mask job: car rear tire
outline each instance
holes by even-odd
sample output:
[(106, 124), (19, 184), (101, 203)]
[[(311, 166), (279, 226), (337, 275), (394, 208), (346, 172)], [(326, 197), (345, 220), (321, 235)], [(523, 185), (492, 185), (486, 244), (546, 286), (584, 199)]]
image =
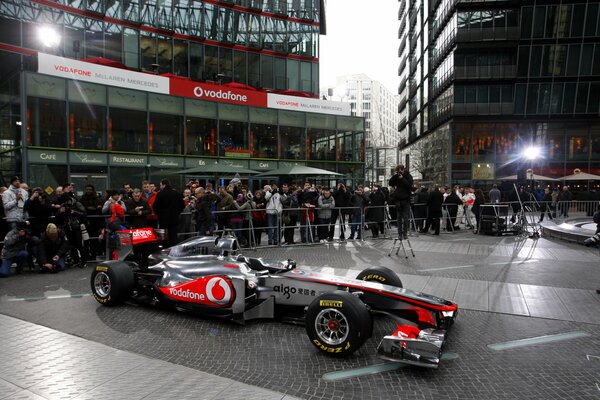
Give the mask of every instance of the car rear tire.
[(368, 308), (359, 298), (352, 294), (344, 291), (336, 291), (318, 296), (309, 306), (306, 315), (306, 330), (311, 343), (321, 351), (328, 354), (339, 357), (349, 356), (361, 347), (371, 334), (373, 322)]
[(115, 306), (121, 304), (132, 295), (135, 282), (133, 271), (126, 263), (115, 261), (117, 262), (107, 262), (99, 264), (95, 266), (91, 276), (91, 287), (94, 298), (101, 304), (107, 306)]
[(403, 288), (402, 282), (395, 272), (388, 268), (384, 267), (370, 267), (360, 272), (356, 278), (357, 279), (365, 281), (372, 281), (400, 288)]

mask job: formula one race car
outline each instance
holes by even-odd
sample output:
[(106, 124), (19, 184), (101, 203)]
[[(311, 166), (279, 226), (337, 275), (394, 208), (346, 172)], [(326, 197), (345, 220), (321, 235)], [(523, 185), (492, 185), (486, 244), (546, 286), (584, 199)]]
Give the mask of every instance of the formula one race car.
[(239, 248), (235, 236), (196, 237), (150, 256), (147, 267), (126, 259), (140, 234), (132, 232), (120, 249), (119, 260), (100, 262), (94, 266), (91, 278), (91, 287), (94, 298), (105, 306), (118, 305), (129, 299), (156, 305), (161, 305), (214, 317), (222, 317), (242, 324), (252, 319), (280, 317), (285, 320), (304, 322), (309, 339), (320, 351), (336, 356), (347, 356), (358, 350), (372, 334), (374, 315), (391, 317), (397, 324), (397, 330), (380, 341), (378, 352), (381, 358), (426, 367), (438, 367), (446, 332), (453, 322), (457, 312), (457, 304), (437, 297), (404, 289), (400, 278), (392, 271), (383, 267), (370, 267), (361, 272), (355, 279), (302, 270), (291, 260), (271, 262), (238, 254)]

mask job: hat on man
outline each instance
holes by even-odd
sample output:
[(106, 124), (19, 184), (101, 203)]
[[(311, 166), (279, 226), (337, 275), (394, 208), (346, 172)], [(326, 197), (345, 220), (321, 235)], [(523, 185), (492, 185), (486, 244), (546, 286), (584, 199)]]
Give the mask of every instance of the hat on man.
[(18, 176), (13, 176), (10, 178), (10, 182), (11, 184), (16, 181), (20, 181), (20, 177)]
[(29, 227), (29, 223), (26, 221), (18, 221), (16, 225), (17, 230), (27, 230)]

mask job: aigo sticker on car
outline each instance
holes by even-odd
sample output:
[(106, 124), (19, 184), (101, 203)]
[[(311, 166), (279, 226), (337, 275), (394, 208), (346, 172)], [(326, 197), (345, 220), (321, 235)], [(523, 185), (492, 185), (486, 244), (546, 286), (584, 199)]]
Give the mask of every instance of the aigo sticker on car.
[(174, 300), (217, 307), (222, 307), (230, 305), (233, 301), (235, 297), (233, 286), (230, 280), (222, 276), (206, 276), (191, 281), (168, 287), (160, 287), (159, 290), (166, 296)]

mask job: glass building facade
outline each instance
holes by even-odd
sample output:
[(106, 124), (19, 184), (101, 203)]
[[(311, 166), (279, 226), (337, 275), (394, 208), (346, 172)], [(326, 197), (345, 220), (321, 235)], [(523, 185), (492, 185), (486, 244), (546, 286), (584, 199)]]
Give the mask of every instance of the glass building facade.
[[(531, 167), (529, 160), (525, 165), (521, 155), (525, 147), (539, 146), (543, 153), (532, 165), (535, 173), (552, 177), (571, 175), (575, 169), (600, 175), (600, 156), (598, 145), (600, 138), (600, 4), (596, 1), (563, 1), (559, 4), (528, 1), (501, 2), (497, 1), (479, 2), (452, 0), (408, 0), (399, 2), (400, 36), (402, 40), (399, 50), (401, 83), (399, 88), (401, 121), (398, 128), (403, 135), (401, 157), (416, 161), (412, 170), (421, 173), (423, 180), (445, 184), (458, 183), (487, 187), (499, 178), (516, 174), (518, 169)], [(417, 160), (431, 150), (444, 153), (437, 164), (423, 169)], [(432, 146), (433, 137), (445, 143)]]
[[(244, 1), (130, 2), (108, 1), (3, 1), (0, 5), (0, 166), (5, 179), (16, 171), (26, 176), (30, 185), (54, 186), (67, 181), (95, 182), (97, 188), (116, 187), (126, 182), (136, 185), (144, 179), (161, 179), (165, 172), (212, 163), (232, 164), (263, 172), (292, 163), (309, 165), (342, 173), (350, 185), (362, 180), (364, 164), (364, 120), (340, 113), (336, 115), (236, 104), (132, 89), (118, 84), (104, 84), (39, 73), (39, 53), (50, 53), (65, 61), (76, 60), (105, 66), (134, 75), (169, 77), (170, 81), (211, 84), (218, 88), (240, 88), (264, 93), (298, 91), (315, 98), (318, 91), (318, 37), (321, 27), (321, 8), (318, 1)], [(62, 38), (56, 48), (42, 45), (37, 33), (41, 26), (54, 28)]]

